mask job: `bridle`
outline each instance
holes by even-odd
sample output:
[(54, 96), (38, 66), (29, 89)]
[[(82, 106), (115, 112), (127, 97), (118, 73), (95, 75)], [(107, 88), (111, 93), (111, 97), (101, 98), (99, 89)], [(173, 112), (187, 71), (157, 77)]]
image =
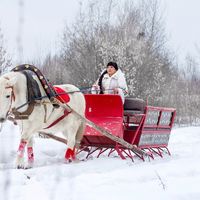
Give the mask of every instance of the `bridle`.
[[(13, 115), (15, 119), (28, 119), (29, 116), (32, 112), (34, 108), (34, 106), (36, 103), (32, 101), (27, 103), (23, 104), (16, 108), (12, 108), (12, 105), (15, 100), (16, 100), (16, 96), (15, 95), (13, 86), (8, 86), (4, 88), (7, 89), (11, 89), (11, 93), (7, 98), (11, 97), (10, 98), (10, 103), (9, 108), (6, 114), (6, 118), (9, 118), (9, 116), (12, 116), (11, 119), (12, 117), (13, 119)], [(27, 104), (28, 106), (27, 110), (26, 110), (23, 112), (19, 112), (18, 110), (23, 107), (26, 106)]]
[(13, 86), (8, 86), (4, 88), (7, 89), (11, 89), (11, 94), (6, 96), (6, 98), (10, 98), (10, 103), (9, 108), (7, 112), (6, 117), (10, 114), (8, 113), (11, 113), (12, 109), (12, 104), (15, 100), (16, 99), (15, 96)]

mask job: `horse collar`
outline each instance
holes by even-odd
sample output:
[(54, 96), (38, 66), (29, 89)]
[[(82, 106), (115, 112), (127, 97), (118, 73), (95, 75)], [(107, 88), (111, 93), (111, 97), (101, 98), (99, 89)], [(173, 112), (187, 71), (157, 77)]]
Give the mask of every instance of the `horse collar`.
[(27, 119), (28, 119), (28, 118), (31, 114), (33, 111), (35, 104), (35, 102), (33, 102), (29, 104), (27, 110), (23, 112), (16, 111), (18, 110), (15, 108), (13, 108), (11, 112), (12, 112), (12, 113), (15, 117), (16, 120), (19, 120), (24, 119), (22, 120)]
[(34, 108), (35, 104), (35, 102), (30, 103), (26, 111), (22, 112), (20, 112), (15, 108), (11, 108), (12, 106), (12, 102), (15, 101), (16, 98), (15, 97), (13, 86), (8, 86), (10, 87), (6, 87), (6, 89), (11, 88), (12, 92), (11, 90), (11, 98), (10, 107), (8, 111), (8, 114), (11, 113), (15, 116), (14, 117), (16, 120), (21, 119), (28, 119), (29, 116), (32, 112)]

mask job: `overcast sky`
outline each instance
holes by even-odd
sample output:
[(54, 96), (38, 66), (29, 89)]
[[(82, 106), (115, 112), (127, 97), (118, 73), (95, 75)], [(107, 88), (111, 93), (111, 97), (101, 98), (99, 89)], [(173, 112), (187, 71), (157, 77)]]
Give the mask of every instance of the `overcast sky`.
[(196, 46), (200, 48), (200, 25), (199, 27), (200, 19), (200, 0), (162, 0), (163, 6), (164, 4), (166, 8), (165, 12), (166, 24), (167, 35), (169, 36), (170, 44), (175, 52), (176, 51), (180, 58), (182, 58), (189, 53), (196, 56), (200, 56), (197, 52), (197, 50)]
[[(44, 56), (47, 52), (56, 51), (58, 48), (59, 42), (59, 38), (62, 34), (63, 28), (66, 23), (71, 23), (74, 19), (79, 8), (79, 0), (13, 0), (0, 0), (0, 26), (4, 35), (8, 49), (12, 56), (16, 59), (19, 57), (18, 48), (19, 35), (23, 45), (23, 61), (21, 62), (26, 62), (28, 60), (37, 58), (38, 54)], [(22, 1), (24, 6), (20, 6)]]
[[(72, 23), (79, 8), (79, 0), (5, 0), (0, 0), (0, 26), (2, 29), (4, 36), (6, 45), (12, 57), (17, 60), (19, 56), (17, 38), (20, 34), (23, 46), (23, 58), (22, 63), (35, 58), (41, 59), (38, 55), (44, 56), (48, 51), (53, 53), (58, 49), (59, 43), (59, 39), (62, 34), (65, 23)], [(188, 53), (196, 54), (195, 45), (200, 46), (200, 28), (199, 24), (200, 18), (200, 0), (160, 0), (164, 9), (164, 17), (166, 21), (166, 30), (169, 40), (170, 47), (182, 58)], [(20, 2), (24, 2), (24, 6), (20, 6)], [(19, 23), (21, 18), (24, 22)]]

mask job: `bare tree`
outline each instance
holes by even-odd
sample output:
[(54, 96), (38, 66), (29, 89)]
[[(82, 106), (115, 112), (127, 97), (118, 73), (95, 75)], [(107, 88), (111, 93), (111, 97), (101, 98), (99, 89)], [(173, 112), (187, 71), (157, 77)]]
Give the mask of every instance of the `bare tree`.
[(48, 54), (45, 59), (40, 65), (40, 67), (42, 71), (48, 78), (53, 84), (57, 84), (70, 83), (68, 82), (69, 78), (69, 74), (65, 68), (63, 67), (63, 63), (61, 63), (61, 61), (60, 57), (56, 55), (52, 56), (50, 55), (52, 54)]

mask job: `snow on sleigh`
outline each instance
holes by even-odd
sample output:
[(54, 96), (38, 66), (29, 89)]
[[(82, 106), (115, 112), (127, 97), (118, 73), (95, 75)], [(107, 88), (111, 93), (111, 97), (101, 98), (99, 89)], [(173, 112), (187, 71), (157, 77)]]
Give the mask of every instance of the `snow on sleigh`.
[[(171, 154), (168, 148), (168, 144), (172, 127), (176, 114), (176, 110), (173, 108), (155, 107), (146, 105), (143, 100), (131, 98), (126, 98), (124, 105), (122, 104), (121, 97), (117, 95), (105, 95), (85, 94), (86, 106), (86, 118), (94, 124), (87, 126), (81, 143), (81, 147), (79, 153), (83, 151), (88, 151), (86, 158), (87, 158), (91, 155), (99, 156), (106, 153), (109, 156), (114, 153), (123, 159), (129, 158), (133, 160), (134, 156), (144, 160), (147, 155), (154, 159), (154, 154), (156, 154), (163, 158), (163, 153)], [(97, 127), (93, 126), (95, 124)]]

